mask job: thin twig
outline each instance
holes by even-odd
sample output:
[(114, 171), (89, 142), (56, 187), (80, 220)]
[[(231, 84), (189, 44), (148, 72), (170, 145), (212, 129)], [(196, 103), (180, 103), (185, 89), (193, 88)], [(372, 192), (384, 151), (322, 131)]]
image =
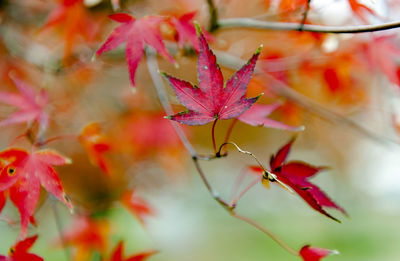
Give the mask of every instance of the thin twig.
[(62, 228), (60, 216), (58, 211), (55, 198), (52, 197), (54, 196), (50, 196), (50, 202), (53, 213), (55, 220), (56, 226), (60, 239), (66, 258), (67, 261), (72, 259), (71, 258), (70, 253), (64, 238)]
[(307, 1), (304, 13), (303, 12), (303, 16), (298, 30), (301, 31), (303, 31), (303, 28), (305, 23), (307, 19), (308, 13), (309, 13), (311, 0), (307, 0)]
[(218, 155), (220, 154), (223, 148), (227, 145), (231, 145), (235, 146), (237, 150), (241, 153), (246, 154), (251, 156), (255, 159), (257, 163), (265, 172), (269, 173), (268, 171), (261, 162), (252, 152), (243, 150), (235, 143), (233, 142), (227, 142), (225, 143), (224, 143), (220, 146), (218, 151), (217, 154)]
[[(155, 51), (149, 47), (146, 48), (147, 62), (147, 66), (151, 77), (157, 92), (159, 99), (164, 110), (168, 115), (174, 114), (172, 107), (168, 100), (168, 96), (162, 79), (158, 71), (158, 63), (155, 55)], [(192, 145), (186, 136), (182, 128), (178, 123), (174, 121), (170, 121), (175, 131), (178, 135), (181, 141), (185, 147), (192, 157), (197, 157), (196, 153)]]
[(230, 18), (226, 19), (220, 19), (218, 22), (218, 28), (223, 29), (242, 28), (246, 28), (266, 30), (294, 31), (304, 31), (322, 33), (349, 34), (372, 32), (380, 31), (398, 28), (400, 27), (400, 21), (391, 22), (374, 25), (344, 26), (333, 26), (317, 25), (305, 24), (300, 29), (298, 23), (276, 22), (263, 21), (247, 18)]
[(240, 215), (236, 213), (232, 213), (232, 217), (233, 216), (249, 224), (258, 229), (269, 236), (271, 238), (283, 248), (293, 255), (297, 256), (299, 255), (297, 251), (292, 248), (281, 240), (274, 234), (259, 224), (252, 220), (246, 217)]
[(218, 13), (214, 3), (213, 0), (207, 0), (207, 2), (209, 9), (209, 30), (207, 31), (212, 32), (219, 28), (218, 19)]

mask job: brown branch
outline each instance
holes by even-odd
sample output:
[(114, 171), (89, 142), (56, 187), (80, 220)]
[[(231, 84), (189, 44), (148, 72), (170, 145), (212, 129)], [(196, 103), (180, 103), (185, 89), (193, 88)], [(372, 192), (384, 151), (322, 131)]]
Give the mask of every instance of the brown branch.
[(230, 29), (245, 28), (267, 30), (294, 31), (302, 31), (322, 33), (346, 34), (350, 34), (372, 32), (380, 31), (398, 28), (400, 27), (400, 21), (391, 22), (374, 25), (344, 26), (333, 26), (317, 25), (305, 24), (300, 28), (298, 23), (275, 22), (263, 21), (247, 18), (229, 18), (227, 19), (220, 19), (218, 22), (218, 28), (223, 29)]

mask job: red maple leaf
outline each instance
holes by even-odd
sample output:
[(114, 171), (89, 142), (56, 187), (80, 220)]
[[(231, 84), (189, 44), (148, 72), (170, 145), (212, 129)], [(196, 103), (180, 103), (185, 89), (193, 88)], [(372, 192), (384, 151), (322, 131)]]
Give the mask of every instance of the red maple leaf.
[(363, 22), (367, 22), (367, 20), (365, 16), (366, 13), (370, 13), (371, 15), (375, 15), (375, 13), (372, 9), (368, 7), (363, 4), (359, 3), (359, 0), (348, 0), (348, 5), (349, 3), (350, 7), (355, 15), (360, 18)]
[(78, 41), (80, 37), (87, 41), (92, 41), (97, 32), (97, 29), (95, 25), (92, 21), (85, 6), (84, 5), (83, 0), (61, 0), (61, 2), (48, 16), (47, 20), (40, 30), (44, 31), (53, 27), (58, 26), (62, 28), (62, 32), (64, 39), (65, 44), (64, 51), (64, 60), (70, 56), (72, 48)]
[(304, 261), (318, 261), (323, 258), (329, 255), (336, 254), (338, 254), (338, 251), (334, 250), (322, 249), (324, 248), (311, 247), (308, 245), (304, 246), (303, 246), (299, 252), (300, 255)]
[(279, 129), (294, 131), (299, 131), (304, 130), (304, 126), (297, 127), (291, 126), (285, 124), (265, 117), (269, 116), (272, 112), (281, 106), (280, 102), (268, 105), (260, 104), (254, 104), (251, 108), (240, 115), (237, 119), (243, 122), (252, 126), (261, 126)]
[(37, 239), (38, 235), (31, 237), (25, 239), (25, 240), (17, 242), (14, 246), (10, 248), (8, 257), (0, 255), (0, 261), (43, 261), (43, 258), (31, 253), (28, 253), (29, 249), (30, 249)]
[(166, 117), (187, 125), (203, 125), (217, 119), (228, 119), (237, 117), (252, 106), (260, 96), (248, 99), (245, 95), (247, 87), (254, 70), (255, 64), (261, 51), (261, 46), (256, 52), (249, 61), (228, 80), (224, 86), (222, 73), (216, 62), (216, 57), (210, 49), (204, 36), (197, 26), (199, 35), (200, 49), (198, 60), (198, 69), (199, 87), (193, 86), (188, 82), (175, 78), (164, 73), (163, 74), (168, 80), (179, 100), (179, 101), (190, 110)]
[[(326, 194), (315, 185), (308, 180), (310, 178), (325, 168), (321, 167), (316, 167), (300, 161), (294, 161), (286, 162), (289, 153), (294, 140), (293, 138), (279, 150), (275, 155), (271, 156), (270, 163), (271, 172), (277, 177), (277, 180), (285, 184), (291, 188), (311, 206), (314, 209), (324, 215), (338, 222), (341, 222), (324, 210), (323, 207), (335, 208), (345, 214), (346, 214), (345, 210), (332, 201)], [(262, 168), (258, 166), (251, 166), (251, 170), (258, 172), (263, 172)], [(268, 180), (263, 177), (263, 183), (268, 185)]]
[(117, 246), (114, 250), (111, 256), (110, 261), (143, 261), (145, 260), (156, 253), (158, 252), (156, 251), (152, 251), (142, 252), (126, 258), (123, 257), (124, 247), (123, 241), (120, 241)]
[(173, 63), (175, 63), (175, 61), (167, 51), (163, 42), (158, 26), (164, 19), (163, 17), (155, 16), (148, 16), (137, 19), (127, 14), (121, 13), (110, 15), (109, 18), (121, 24), (121, 25), (114, 29), (104, 44), (97, 50), (96, 55), (99, 56), (104, 52), (115, 49), (123, 43), (126, 42), (126, 57), (131, 81), (133, 86), (135, 86), (135, 74), (139, 63), (143, 55), (145, 45), (147, 44), (154, 48), (160, 54)]
[(137, 217), (142, 224), (144, 223), (144, 219), (146, 216), (153, 215), (154, 213), (153, 209), (141, 198), (135, 195), (135, 194), (133, 190), (126, 190), (128, 191), (124, 192), (120, 198), (121, 203), (127, 208), (128, 208), (133, 215)]
[(33, 215), (39, 198), (41, 185), (50, 193), (63, 202), (71, 209), (73, 208), (64, 191), (57, 173), (52, 166), (57, 166), (70, 163), (70, 160), (51, 150), (46, 149), (37, 151), (28, 152), (22, 149), (10, 148), (0, 152), (0, 160), (6, 162), (0, 173), (0, 192), (9, 189), (10, 199), (19, 210), (21, 218), (21, 229), (20, 238), (24, 239), (26, 235), (28, 224)]
[(27, 83), (23, 81), (17, 77), (11, 74), (10, 76), (18, 90), (20, 94), (19, 95), (14, 93), (6, 92), (0, 92), (0, 102), (6, 103), (10, 105), (14, 106), (19, 109), (19, 110), (10, 115), (7, 119), (0, 121), (0, 126), (3, 126), (12, 124), (25, 122), (29, 124), (36, 120), (42, 130), (46, 129), (49, 121), (48, 113), (44, 112), (44, 108), (48, 102), (48, 96), (46, 91), (42, 90), (38, 93), (34, 91), (34, 88)]

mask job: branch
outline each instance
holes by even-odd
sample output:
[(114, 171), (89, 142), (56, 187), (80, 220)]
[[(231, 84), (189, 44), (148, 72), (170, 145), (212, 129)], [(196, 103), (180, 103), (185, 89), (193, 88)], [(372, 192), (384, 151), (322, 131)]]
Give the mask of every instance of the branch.
[[(356, 131), (366, 137), (383, 145), (398, 145), (397, 142), (389, 138), (382, 136), (375, 132), (370, 130), (347, 118), (327, 109), (317, 102), (303, 95), (285, 84), (271, 75), (261, 70), (256, 67), (255, 73), (263, 75), (265, 80), (269, 82), (268, 86), (271, 91), (276, 94), (286, 98), (294, 102), (302, 108), (323, 119), (336, 124), (340, 124), (348, 127)], [(216, 51), (215, 52), (219, 63), (228, 68), (237, 69), (246, 62), (239, 58), (224, 52)]]
[[(207, 189), (213, 198), (215, 200), (232, 216), (245, 222), (258, 229), (266, 234), (270, 237), (282, 247), (290, 253), (294, 255), (298, 256), (297, 251), (293, 249), (286, 244), (282, 241), (275, 235), (271, 232), (254, 221), (246, 217), (237, 214), (234, 210), (235, 206), (232, 206), (228, 203), (219, 197), (218, 195), (213, 189), (211, 185), (208, 181), (198, 161), (203, 158), (197, 154), (190, 142), (188, 140), (180, 125), (176, 122), (170, 121), (182, 142), (189, 153), (191, 154), (195, 167)], [(173, 114), (172, 107), (168, 100), (167, 93), (163, 82), (161, 77), (158, 72), (158, 68), (159, 69), (155, 51), (150, 48), (146, 48), (147, 64), (148, 69), (152, 80), (156, 89), (158, 96), (163, 107), (167, 114)], [(240, 150), (243, 153), (249, 154), (255, 156), (251, 153), (246, 151)]]
[(239, 28), (246, 28), (266, 30), (294, 31), (302, 31), (322, 33), (349, 34), (360, 33), (373, 32), (387, 30), (396, 28), (400, 28), (400, 21), (391, 22), (374, 25), (344, 26), (332, 26), (318, 25), (304, 24), (304, 25), (297, 23), (275, 22), (263, 21), (247, 18), (229, 18), (227, 19), (220, 19), (218, 22), (218, 28), (224, 29)]

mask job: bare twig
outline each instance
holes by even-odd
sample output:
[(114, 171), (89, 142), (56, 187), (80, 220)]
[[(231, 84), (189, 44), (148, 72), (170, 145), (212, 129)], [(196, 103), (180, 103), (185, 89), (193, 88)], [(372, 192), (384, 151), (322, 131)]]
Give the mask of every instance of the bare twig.
[(322, 33), (346, 34), (350, 34), (372, 32), (387, 30), (396, 28), (400, 28), (400, 21), (391, 22), (374, 25), (346, 26), (333, 26), (317, 25), (305, 24), (300, 28), (298, 23), (275, 22), (263, 21), (247, 18), (230, 18), (228, 19), (220, 19), (218, 22), (218, 28), (222, 29), (241, 28), (246, 28), (266, 30), (294, 31), (302, 31)]

